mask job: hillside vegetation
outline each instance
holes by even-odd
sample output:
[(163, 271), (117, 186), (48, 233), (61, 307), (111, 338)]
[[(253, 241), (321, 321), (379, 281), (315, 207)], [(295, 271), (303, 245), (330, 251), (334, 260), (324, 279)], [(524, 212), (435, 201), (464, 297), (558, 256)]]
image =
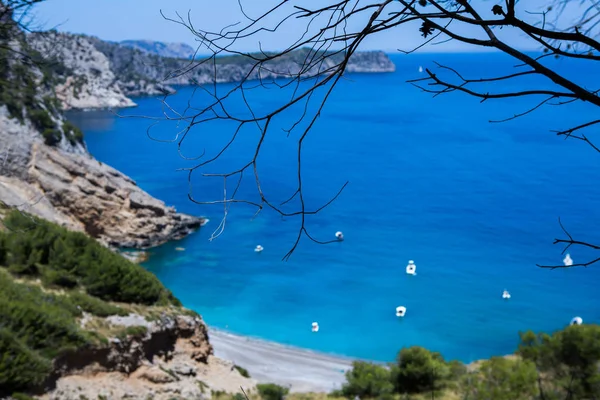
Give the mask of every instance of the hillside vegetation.
[(596, 399), (600, 397), (600, 325), (574, 325), (552, 334), (525, 332), (520, 334), (520, 344), (514, 356), (495, 357), (468, 365), (455, 361), (446, 361), (441, 354), (416, 346), (402, 349), (398, 354), (397, 362), (386, 366), (365, 362), (355, 362), (352, 369), (346, 373), (347, 383), (332, 395), (338, 397), (368, 399), (439, 399), (456, 400), (460, 399), (479, 400), (549, 400), (568, 399), (573, 400)]
[[(52, 359), (63, 352), (91, 345), (103, 345), (108, 339), (97, 333), (83, 330), (76, 321), (85, 312), (99, 317), (129, 314), (124, 307), (132, 303), (157, 306), (180, 305), (179, 301), (163, 286), (154, 275), (106, 248), (82, 233), (68, 231), (59, 226), (14, 210), (6, 212), (0, 233), (0, 396), (37, 386), (47, 379), (51, 371)], [(124, 303), (118, 307), (110, 302)]]

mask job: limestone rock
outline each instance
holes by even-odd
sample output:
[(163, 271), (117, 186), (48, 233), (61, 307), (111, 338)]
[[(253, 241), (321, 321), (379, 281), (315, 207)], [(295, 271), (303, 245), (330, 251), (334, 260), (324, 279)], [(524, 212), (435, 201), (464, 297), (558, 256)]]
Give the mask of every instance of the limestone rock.
[(162, 384), (176, 381), (175, 377), (166, 372), (162, 369), (158, 367), (150, 367), (152, 368), (147, 368), (138, 375), (138, 379), (144, 379), (148, 381), (153, 383)]
[(175, 212), (173, 208), (154, 198), (137, 186), (133, 180), (111, 167), (94, 159), (81, 147), (70, 148), (52, 147), (45, 145), (37, 132), (27, 125), (22, 125), (7, 116), (5, 108), (0, 106), (0, 142), (4, 149), (3, 162), (0, 166), (0, 201), (49, 220), (74, 230), (83, 231), (107, 245), (115, 247), (147, 248), (159, 245), (167, 241), (182, 238), (201, 226), (206, 220)]
[(62, 104), (62, 108), (66, 110), (73, 108), (79, 109), (125, 107), (132, 107), (136, 104), (123, 94), (110, 67), (110, 63), (107, 57), (96, 49), (90, 42), (83, 37), (50, 31), (28, 35), (28, 43), (36, 50), (46, 57), (62, 64), (66, 70), (65, 75), (61, 76), (62, 80), (55, 88), (56, 95)]

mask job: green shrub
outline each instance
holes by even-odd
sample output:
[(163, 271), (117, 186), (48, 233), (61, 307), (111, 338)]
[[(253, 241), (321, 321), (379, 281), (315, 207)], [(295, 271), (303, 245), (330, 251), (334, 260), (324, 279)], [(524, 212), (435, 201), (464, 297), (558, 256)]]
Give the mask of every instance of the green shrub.
[(80, 307), (84, 311), (100, 317), (105, 317), (113, 315), (125, 316), (129, 314), (127, 311), (122, 308), (112, 305), (99, 299), (80, 292), (71, 292), (69, 296), (70, 301), (75, 305)]
[(16, 393), (12, 393), (11, 397), (15, 400), (35, 400), (34, 398), (26, 394), (17, 392)]
[(264, 400), (283, 400), (288, 393), (290, 389), (271, 383), (266, 384), (258, 384), (256, 386), (261, 398)]
[(501, 357), (493, 357), (490, 359), (482, 362), (476, 371), (464, 376), (462, 390), (465, 398), (476, 400), (528, 400), (537, 398), (538, 393), (537, 386), (537, 380), (538, 376), (535, 365), (531, 361), (511, 360)]
[(28, 276), (37, 275), (39, 272), (39, 268), (34, 264), (13, 264), (8, 268), (9, 272), (13, 273), (14, 275), (21, 276)]
[(147, 332), (147, 327), (143, 326), (128, 326), (116, 336), (122, 340), (128, 337), (134, 337), (139, 338), (145, 336)]
[(172, 304), (178, 306), (182, 305), (160, 282), (153, 274), (104, 247), (93, 239), (80, 232), (72, 232), (49, 222), (23, 214), (17, 211), (12, 211), (5, 216), (4, 225), (11, 229), (0, 233), (6, 250), (6, 259), (12, 270), (19, 273), (40, 274), (35, 265), (40, 264), (46, 269), (61, 271), (76, 278), (78, 282), (84, 286), (88, 294), (104, 300), (151, 305), (165, 305)]
[(346, 372), (346, 377), (347, 381), (340, 390), (340, 394), (346, 398), (353, 399), (358, 395), (361, 399), (374, 398), (380, 398), (386, 395), (391, 395), (394, 391), (394, 386), (392, 382), (390, 370), (384, 366), (366, 362), (359, 361), (355, 361), (351, 370)]
[(77, 278), (67, 272), (59, 270), (45, 269), (42, 275), (42, 282), (47, 286), (51, 287), (56, 286), (70, 289), (76, 287), (78, 283)]
[(42, 131), (42, 136), (44, 139), (44, 143), (49, 146), (54, 146), (60, 143), (62, 136), (61, 132), (55, 128), (47, 128)]
[(50, 115), (46, 110), (42, 109), (29, 109), (28, 114), (29, 118), (33, 124), (38, 130), (43, 131), (49, 129), (54, 129), (56, 128), (55, 124)]
[(13, 333), (5, 328), (0, 328), (0, 396), (6, 396), (13, 392), (21, 390), (26, 390), (32, 386), (41, 384), (46, 378), (51, 370), (51, 362), (30, 349)]
[(439, 352), (432, 352), (422, 347), (415, 346), (408, 348), (404, 348), (399, 352), (397, 365), (392, 368), (392, 374), (397, 393), (417, 393), (432, 392), (440, 390), (444, 388), (450, 375), (450, 369)]
[(533, 362), (541, 373), (548, 396), (553, 397), (567, 397), (580, 399), (600, 398), (600, 326), (586, 324), (570, 326), (551, 335), (545, 334), (536, 334), (530, 331), (520, 334), (521, 338), (518, 353), (523, 359)]
[(71, 144), (82, 143), (84, 138), (83, 133), (80, 129), (69, 121), (64, 121), (62, 128), (66, 138)]
[(244, 368), (240, 366), (236, 365), (234, 365), (234, 367), (243, 377), (250, 378), (250, 375), (248, 371)]

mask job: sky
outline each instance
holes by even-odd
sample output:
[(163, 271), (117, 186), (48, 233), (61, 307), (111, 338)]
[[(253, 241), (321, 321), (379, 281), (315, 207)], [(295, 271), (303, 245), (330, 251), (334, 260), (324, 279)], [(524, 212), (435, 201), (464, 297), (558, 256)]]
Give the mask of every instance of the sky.
[[(177, 18), (177, 11), (186, 18), (189, 11), (193, 25), (204, 30), (218, 31), (229, 24), (246, 21), (238, 6), (238, 0), (47, 0), (34, 8), (36, 25), (48, 29), (93, 35), (105, 40), (118, 41), (129, 39), (145, 39), (166, 42), (183, 42), (196, 47), (197, 43), (195, 36), (183, 26), (166, 20), (161, 15), (161, 10), (168, 17)], [(280, 50), (290, 45), (303, 33), (306, 27), (306, 20), (293, 19), (281, 26), (275, 34), (264, 34), (255, 36), (238, 44), (238, 50), (246, 51), (269, 50)], [(362, 44), (361, 50), (382, 50), (392, 53), (400, 48), (407, 50), (421, 43), (417, 24), (413, 26), (381, 33), (370, 38)], [(279, 0), (242, 0), (245, 13), (253, 18), (275, 5)], [(461, 52), (478, 50), (471, 46), (452, 41), (434, 46), (428, 46), (423, 50), (434, 52)], [(512, 42), (518, 49), (534, 50), (538, 47), (518, 32), (505, 30), (501, 35)], [(522, 11), (534, 12), (539, 10), (550, 0), (521, 0), (518, 5)], [(291, 0), (286, 11), (296, 4), (313, 9), (328, 3), (324, 0)], [(493, 0), (473, 0), (472, 4), (478, 5), (484, 10), (489, 10), (497, 2)], [(358, 29), (366, 20), (358, 18), (352, 24), (351, 28)], [(470, 27), (459, 32), (477, 35), (478, 28)], [(278, 16), (284, 16), (283, 12), (266, 22), (273, 26)], [(369, 3), (373, 1), (365, 0), (359, 4)], [(530, 14), (522, 12), (525, 17)]]

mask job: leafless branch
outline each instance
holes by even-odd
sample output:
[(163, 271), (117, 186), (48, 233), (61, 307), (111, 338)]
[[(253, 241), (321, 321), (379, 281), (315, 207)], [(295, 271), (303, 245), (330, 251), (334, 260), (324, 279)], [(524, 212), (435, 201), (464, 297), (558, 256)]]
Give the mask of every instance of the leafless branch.
[[(561, 10), (568, 1), (550, 0), (545, 10), (519, 10), (514, 0), (506, 0), (502, 5), (462, 0), (385, 0), (364, 2), (356, 0), (335, 0), (322, 3), (315, 9), (288, 1), (277, 1), (257, 15), (252, 15), (240, 0), (239, 9), (243, 20), (226, 26), (218, 31), (205, 30), (194, 25), (190, 14), (165, 18), (185, 27), (212, 55), (203, 59), (191, 61), (186, 67), (172, 72), (171, 76), (185, 76), (203, 65), (212, 65), (213, 75), (211, 82), (198, 88), (211, 100), (199, 109), (189, 106), (183, 111), (174, 110), (164, 99), (164, 120), (175, 121), (182, 124), (172, 141), (177, 142), (180, 155), (187, 159), (198, 158), (196, 166), (188, 168), (189, 198), (197, 204), (223, 204), (223, 218), (212, 238), (218, 237), (223, 231), (230, 206), (236, 203), (249, 205), (260, 212), (265, 208), (287, 217), (296, 217), (299, 223), (297, 238), (285, 258), (289, 258), (304, 236), (315, 243), (329, 243), (315, 238), (308, 231), (306, 216), (320, 212), (339, 196), (345, 185), (322, 206), (313, 209), (306, 204), (302, 177), (303, 143), (315, 124), (332, 91), (346, 72), (352, 57), (365, 39), (385, 31), (404, 29), (414, 30), (417, 26), (424, 41), (401, 52), (410, 54), (428, 44), (452, 41), (503, 52), (517, 61), (516, 69), (495, 76), (467, 77), (452, 67), (438, 64), (439, 74), (426, 67), (426, 77), (407, 81), (422, 91), (438, 96), (452, 92), (460, 93), (486, 101), (516, 98), (534, 98), (534, 103), (525, 110), (494, 122), (502, 122), (523, 117), (545, 106), (580, 102), (600, 108), (599, 88), (589, 88), (586, 83), (564, 75), (549, 62), (552, 58), (561, 57), (587, 63), (600, 61), (600, 43), (597, 39), (600, 25), (600, 9), (597, 1), (590, 1), (591, 7), (582, 7), (579, 21), (563, 21)], [(262, 189), (259, 168), (265, 138), (282, 133), (296, 141), (296, 187), (288, 200), (276, 202)], [(220, 123), (233, 128), (229, 140), (215, 154), (192, 157), (183, 154), (183, 145), (194, 129), (207, 122)], [(243, 127), (256, 129), (260, 135), (241, 168), (220, 172), (207, 171), (231, 147)], [(297, 38), (290, 38), (289, 46), (277, 52), (265, 52), (259, 42), (257, 52), (239, 51), (239, 42), (259, 35), (281, 35), (290, 21), (303, 21), (307, 26)], [(275, 88), (292, 91), (287, 101), (261, 113), (248, 98), (248, 91), (262, 88)], [(223, 198), (214, 201), (198, 200), (192, 190), (192, 177), (198, 170), (204, 178), (219, 178), (223, 184)], [(225, 93), (218, 93), (221, 55), (237, 57), (243, 72), (239, 82)], [(500, 30), (511, 30), (540, 47), (544, 54), (538, 56), (519, 50), (519, 43), (504, 40)], [(567, 130), (555, 131), (557, 135), (580, 140), (599, 150), (583, 132), (597, 124), (600, 120), (595, 120)], [(241, 180), (245, 172), (253, 176), (257, 192), (256, 200), (237, 198)], [(290, 126), (278, 130), (273, 120), (298, 105), (302, 110)], [(510, 90), (508, 83), (535, 76), (539, 81), (527, 80), (520, 90)], [(243, 105), (243, 113), (228, 106), (234, 100)], [(228, 177), (236, 180), (235, 191), (227, 191)], [(291, 211), (292, 200), (298, 207)]]

